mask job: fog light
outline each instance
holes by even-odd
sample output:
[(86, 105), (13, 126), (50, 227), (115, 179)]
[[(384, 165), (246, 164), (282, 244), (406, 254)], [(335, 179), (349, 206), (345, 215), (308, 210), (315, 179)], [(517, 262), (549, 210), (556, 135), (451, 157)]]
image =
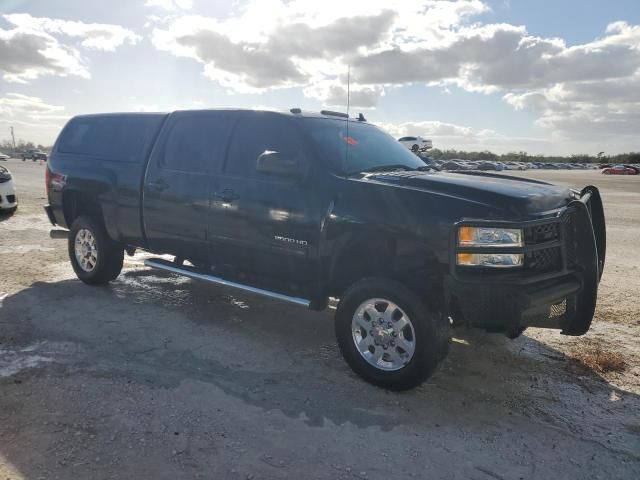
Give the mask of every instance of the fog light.
[(498, 267), (518, 267), (523, 265), (523, 254), (505, 254), (483, 253), (458, 253), (456, 259), (457, 265), (462, 266)]

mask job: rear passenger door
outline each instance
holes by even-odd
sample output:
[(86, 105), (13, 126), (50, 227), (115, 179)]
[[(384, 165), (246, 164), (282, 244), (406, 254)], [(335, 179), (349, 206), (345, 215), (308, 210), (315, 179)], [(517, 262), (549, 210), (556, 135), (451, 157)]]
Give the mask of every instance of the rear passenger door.
[[(313, 259), (317, 257), (321, 218), (328, 205), (328, 192), (319, 192), (315, 182), (313, 165), (294, 119), (283, 115), (270, 112), (236, 112), (237, 118), (223, 171), (216, 181), (217, 186), (212, 195), (211, 233), (213, 250), (226, 261), (246, 271), (297, 282), (314, 279), (315, 266)], [(276, 151), (296, 159), (304, 173), (304, 178), (290, 178), (262, 173), (256, 170), (258, 157), (266, 151)]]
[(179, 112), (172, 114), (152, 155), (144, 180), (144, 224), (149, 248), (153, 251), (167, 253), (194, 260), (209, 261), (209, 225), (210, 197), (214, 172), (222, 163), (231, 127), (225, 111), (198, 111), (194, 112)]

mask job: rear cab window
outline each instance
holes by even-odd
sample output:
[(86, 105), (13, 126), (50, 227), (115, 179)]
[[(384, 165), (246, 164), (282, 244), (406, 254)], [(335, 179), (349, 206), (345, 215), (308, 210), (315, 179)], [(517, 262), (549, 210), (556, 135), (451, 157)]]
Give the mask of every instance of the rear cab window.
[(199, 112), (186, 112), (177, 114), (174, 119), (167, 134), (163, 151), (159, 163), (161, 169), (190, 173), (209, 173), (215, 170), (215, 167), (221, 165), (228, 141), (229, 132), (233, 121), (232, 115), (225, 111), (203, 111)]
[(144, 115), (113, 115), (78, 117), (71, 120), (65, 129), (59, 142), (57, 149), (59, 153), (98, 157), (114, 161), (142, 163), (145, 151), (159, 128), (165, 115)]

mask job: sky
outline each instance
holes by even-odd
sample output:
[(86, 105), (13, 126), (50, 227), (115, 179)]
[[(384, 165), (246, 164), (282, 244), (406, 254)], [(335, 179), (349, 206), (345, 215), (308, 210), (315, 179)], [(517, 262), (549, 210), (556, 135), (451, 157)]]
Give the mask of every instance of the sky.
[(533, 154), (619, 153), (640, 150), (640, 0), (407, 0), (392, 2), (385, 0), (112, 0), (105, 2), (78, 0), (0, 0), (0, 140), (10, 138), (9, 129), (13, 125), (17, 138), (50, 146), (67, 120), (77, 114), (120, 111), (170, 111), (180, 109), (231, 107), (285, 110), (296, 107), (317, 112), (323, 108), (346, 111), (348, 78), (351, 114), (361, 113), (396, 137), (416, 134), (432, 139), (436, 149), (523, 151)]

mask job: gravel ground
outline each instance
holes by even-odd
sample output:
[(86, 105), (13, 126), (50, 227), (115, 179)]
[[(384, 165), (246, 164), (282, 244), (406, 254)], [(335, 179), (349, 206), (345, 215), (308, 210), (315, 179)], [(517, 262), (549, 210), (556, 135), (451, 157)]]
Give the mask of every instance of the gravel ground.
[[(5, 163), (15, 175), (20, 205), (14, 217), (0, 217), (0, 479), (214, 478), (245, 479), (339, 479), (428, 478), (459, 479), (640, 478), (640, 362), (638, 353), (640, 264), (640, 177), (605, 177), (594, 171), (532, 171), (518, 174), (579, 186), (594, 184), (602, 188), (608, 224), (609, 248), (594, 328), (584, 338), (563, 337), (556, 332), (531, 329), (515, 341), (477, 331), (457, 331), (451, 352), (442, 369), (419, 389), (399, 394), (372, 387), (353, 375), (341, 358), (334, 341), (331, 312), (318, 313), (153, 271), (141, 265), (145, 254), (127, 257), (124, 273), (108, 287), (89, 287), (77, 281), (66, 258), (66, 241), (49, 238), (50, 227), (40, 206), (44, 203), (44, 166), (12, 160)], [(596, 345), (624, 356), (626, 371), (599, 375), (573, 361), (569, 354)]]

